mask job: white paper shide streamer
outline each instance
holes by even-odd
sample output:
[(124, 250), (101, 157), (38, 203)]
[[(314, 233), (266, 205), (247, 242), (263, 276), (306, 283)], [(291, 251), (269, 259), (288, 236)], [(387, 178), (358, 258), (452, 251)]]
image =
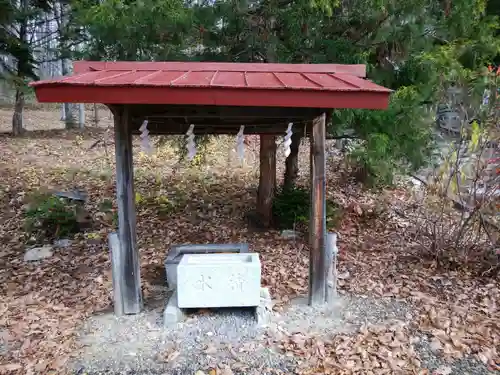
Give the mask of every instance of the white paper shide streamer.
[(239, 160), (244, 160), (244, 128), (243, 124), (240, 128), (239, 132), (237, 134), (236, 141), (237, 145), (236, 148), (238, 156), (241, 159)]
[(193, 132), (195, 124), (191, 124), (187, 132), (186, 133), (186, 139), (187, 143), (186, 144), (186, 148), (188, 152), (187, 157), (189, 161), (193, 160), (196, 154), (196, 145), (194, 139), (195, 137)]
[(289, 123), (288, 125), (284, 139), (283, 145), (285, 156), (287, 157), (289, 156), (291, 152), (291, 148), (290, 147), (292, 142), (291, 138), (293, 133), (292, 131), (293, 123)]
[(144, 121), (139, 129), (140, 131), (141, 147), (142, 151), (148, 155), (150, 155), (153, 153), (153, 149), (149, 135), (149, 130), (147, 129), (148, 121), (149, 120), (144, 120)]

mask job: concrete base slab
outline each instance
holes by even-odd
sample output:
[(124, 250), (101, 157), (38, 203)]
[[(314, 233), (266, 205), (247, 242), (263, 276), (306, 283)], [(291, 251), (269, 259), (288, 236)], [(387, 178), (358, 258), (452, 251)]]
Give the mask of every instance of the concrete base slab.
[(260, 288), (260, 304), (255, 309), (255, 315), (257, 322), (257, 326), (262, 327), (267, 325), (271, 322), (272, 310), (273, 304), (271, 296), (268, 288)]
[[(260, 288), (260, 302), (259, 306), (254, 307), (254, 316), (258, 327), (265, 327), (272, 322), (272, 314), (273, 302), (268, 288)], [(177, 298), (177, 292), (175, 289), (169, 298), (163, 313), (163, 323), (164, 327), (171, 327), (185, 320), (186, 316), (184, 309), (178, 307)]]
[(185, 315), (182, 309), (179, 308), (177, 302), (177, 291), (173, 291), (173, 292), (167, 302), (163, 315), (163, 322), (165, 327), (171, 326), (183, 321), (185, 319)]

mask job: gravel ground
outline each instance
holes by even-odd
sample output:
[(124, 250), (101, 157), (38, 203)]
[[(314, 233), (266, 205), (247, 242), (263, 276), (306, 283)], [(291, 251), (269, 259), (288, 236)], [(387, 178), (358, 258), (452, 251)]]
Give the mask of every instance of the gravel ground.
[(415, 348), (422, 361), (422, 367), (427, 367), (432, 374), (437, 370), (442, 370), (437, 372), (441, 374), (443, 369), (449, 369), (449, 375), (487, 375), (498, 374), (498, 372), (491, 371), (482, 363), (473, 357), (466, 357), (449, 362), (448, 362), (441, 356), (432, 350), (429, 339), (424, 335), (419, 336), (419, 342), (415, 344)]
[(350, 332), (355, 330), (364, 324), (376, 324), (396, 319), (399, 320), (412, 320), (411, 308), (408, 304), (391, 299), (382, 299), (364, 298), (348, 296), (342, 296), (333, 303), (322, 307), (312, 307), (307, 305), (307, 298), (296, 299), (280, 313), (276, 313), (270, 326), (270, 330), (280, 327), (276, 330), (291, 334), (295, 332), (307, 333), (308, 335), (317, 337), (325, 335), (330, 335), (336, 332)]
[(79, 340), (85, 346), (76, 368), (84, 369), (83, 374), (163, 374), (176, 375), (193, 374), (198, 370), (204, 370), (229, 365), (235, 374), (274, 374), (268, 368), (289, 372), (295, 361), (278, 353), (267, 345), (266, 328), (258, 328), (252, 309), (236, 309), (200, 310), (189, 314), (185, 321), (169, 328), (163, 328), (162, 315), (164, 304), (150, 307), (141, 314), (116, 318), (111, 312), (96, 316), (87, 322)]
[(192, 375), (199, 369), (207, 372), (210, 368), (229, 366), (234, 374), (291, 374), (296, 365), (296, 359), (282, 355), (273, 346), (273, 342), (296, 332), (317, 336), (354, 330), (363, 323), (378, 323), (393, 319), (411, 319), (411, 308), (406, 304), (392, 300), (377, 300), (369, 298), (341, 297), (332, 305), (319, 308), (312, 308), (307, 305), (305, 299), (297, 299), (285, 309), (273, 314), (270, 322), (267, 326), (258, 328), (252, 311), (240, 309), (223, 309), (216, 311), (198, 311), (189, 315), (188, 319), (174, 327), (164, 329), (162, 325), (162, 305), (148, 309), (142, 314), (117, 318), (111, 313), (96, 316), (87, 322), (79, 340), (85, 346), (79, 360), (75, 365), (75, 370), (87, 374), (151, 374)]
[[(96, 316), (89, 320), (81, 333), (80, 340), (84, 347), (78, 362), (74, 364), (75, 374), (102, 375), (192, 375), (201, 370), (208, 374), (210, 369), (227, 366), (233, 371), (227, 375), (268, 375), (293, 374), (297, 358), (286, 357), (273, 347), (273, 342), (297, 332), (316, 337), (326, 336), (340, 332), (355, 332), (362, 324), (378, 324), (396, 319), (408, 321), (413, 320), (413, 309), (408, 303), (390, 299), (361, 298), (352, 296), (343, 296), (329, 306), (314, 308), (307, 306), (305, 299), (297, 299), (285, 308), (274, 312), (268, 325), (258, 328), (252, 311), (241, 309), (222, 309), (215, 311), (202, 310), (190, 313), (185, 321), (167, 329), (163, 328), (162, 321), (165, 293), (160, 298), (149, 306), (142, 314), (117, 318), (111, 313)], [(494, 375), (485, 366), (472, 356), (449, 362), (433, 351), (426, 336), (421, 333), (415, 347), (422, 361), (422, 367), (428, 369), (430, 374), (467, 375)]]

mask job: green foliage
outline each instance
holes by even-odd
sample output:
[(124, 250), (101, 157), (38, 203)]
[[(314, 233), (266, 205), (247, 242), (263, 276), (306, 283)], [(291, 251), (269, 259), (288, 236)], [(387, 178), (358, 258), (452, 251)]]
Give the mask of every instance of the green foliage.
[[(276, 225), (281, 229), (287, 229), (296, 228), (297, 225), (308, 225), (310, 214), (310, 191), (304, 187), (282, 188), (275, 195), (273, 202), (273, 218)], [(328, 200), (326, 206), (327, 225), (329, 228), (338, 226), (341, 216), (341, 211), (339, 207), (335, 202)]]
[(389, 109), (385, 111), (335, 110), (330, 132), (341, 136), (343, 130), (349, 129), (362, 141), (350, 157), (366, 182), (372, 185), (386, 184), (392, 181), (394, 174), (416, 169), (428, 162), (433, 146), (433, 115), (428, 113), (428, 103), (439, 102), (447, 87), (468, 79), (499, 54), (498, 21), (487, 12), (485, 0), (456, 0), (449, 9), (441, 2), (430, 3), (420, 0), (396, 1), (388, 0), (364, 0), (356, 2), (345, 2), (316, 0), (310, 1), (260, 1), (251, 5), (237, 0), (203, 4), (193, 8), (193, 17), (205, 32), (199, 33), (200, 41), (205, 48), (199, 54), (198, 59), (234, 61), (274, 61), (294, 63), (364, 63), (372, 80), (395, 90)]
[(113, 207), (113, 201), (110, 199), (105, 198), (99, 205), (99, 211), (104, 212), (108, 212), (112, 211)]
[[(159, 139), (158, 146), (160, 147), (163, 145), (167, 145), (175, 148), (179, 157), (178, 162), (180, 163), (186, 161), (187, 155), (187, 150), (186, 145), (187, 143), (186, 138), (183, 134), (179, 136), (173, 136), (163, 137)], [(199, 166), (203, 165), (206, 159), (207, 153), (207, 148), (210, 142), (214, 136), (206, 135), (196, 136), (194, 139), (196, 146), (196, 155), (189, 163), (190, 166)]]
[(297, 223), (306, 223), (309, 217), (310, 203), (310, 194), (307, 189), (300, 187), (296, 187), (294, 188), (280, 189), (275, 196), (273, 202), (273, 213), (274, 219), (279, 228), (286, 229), (294, 228)]
[(413, 87), (402, 87), (394, 93), (388, 109), (384, 111), (369, 111), (365, 110), (343, 111), (335, 111), (333, 123), (345, 121), (345, 116), (352, 116), (351, 122), (356, 135), (362, 140), (349, 156), (349, 160), (353, 164), (357, 176), (361, 181), (369, 186), (381, 186), (391, 184), (395, 173), (403, 171), (412, 172), (423, 166), (430, 157), (432, 150), (432, 133), (429, 124), (430, 120), (420, 106), (414, 104), (420, 97), (420, 93)]
[(168, 216), (174, 212), (178, 204), (172, 200), (167, 196), (163, 194), (159, 195), (144, 196), (137, 192), (135, 194), (135, 201), (137, 206), (147, 208), (145, 209), (154, 208), (157, 212), (160, 217), (164, 217)]
[(28, 79), (37, 79), (36, 67), (37, 62), (34, 56), (34, 51), (35, 47), (30, 43), (29, 26), (34, 22), (46, 11), (50, 8), (51, 2), (46, 0), (11, 2), (13, 1), (0, 0), (0, 51), (2, 51), (2, 55), (11, 56), (16, 62), (15, 68), (13, 68), (0, 59), (0, 78), (8, 80), (12, 82), (18, 87), (23, 87)]
[(148, 0), (138, 1), (110, 0), (99, 1), (89, 0), (79, 0), (74, 2), (75, 20), (88, 37), (86, 49), (82, 53), (84, 57), (105, 60), (174, 60), (183, 58), (181, 51), (188, 39), (190, 21), (188, 8), (184, 8), (182, 0)]
[[(347, 128), (362, 141), (350, 158), (372, 184), (389, 183), (394, 173), (417, 168), (427, 163), (432, 145), (432, 119), (426, 112), (427, 103), (439, 104), (447, 87), (468, 82), (488, 64), (500, 60), (500, 43), (498, 23), (499, 8), (496, 2), (483, 0), (457, 0), (445, 2), (377, 0), (344, 1), (334, 0), (260, 0), (251, 2), (239, 0), (196, 1), (168, 0), (74, 0), (62, 3), (68, 12), (67, 23), (60, 38), (61, 56), (105, 60), (194, 60), (258, 62), (317, 63), (354, 63), (366, 65), (369, 78), (396, 91), (387, 111), (336, 110), (330, 132), (339, 135)], [(12, 79), (20, 88), (27, 80), (36, 78), (36, 63), (33, 52), (37, 46), (7, 30), (27, 30), (20, 27), (34, 24), (54, 3), (42, 0), (15, 3), (0, 1), (0, 20), (14, 27), (0, 29), (0, 47), (19, 62)], [(203, 137), (197, 137), (199, 152), (193, 164), (198, 165), (203, 162)], [(179, 138), (179, 150), (184, 152), (183, 139)], [(78, 52), (72, 52), (72, 45), (79, 45)]]
[(79, 226), (76, 211), (76, 206), (70, 203), (65, 199), (49, 195), (41, 194), (43, 195), (34, 195), (28, 209), (25, 213), (25, 228), (28, 233), (50, 239), (64, 238), (79, 231)]

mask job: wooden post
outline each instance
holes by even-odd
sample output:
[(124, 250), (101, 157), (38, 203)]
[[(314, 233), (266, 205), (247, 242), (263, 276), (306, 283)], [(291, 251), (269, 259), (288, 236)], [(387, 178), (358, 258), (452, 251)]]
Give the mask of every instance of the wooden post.
[(326, 239), (326, 183), (325, 172), (326, 168), (325, 149), (325, 113), (313, 120), (310, 142), (310, 157), (311, 199), (311, 206), (309, 232), (310, 238), (310, 261), (309, 284), (309, 305), (317, 305), (325, 303), (326, 299), (327, 268)]
[(338, 250), (336, 245), (337, 235), (336, 233), (327, 233), (326, 247), (327, 270), (326, 272), (327, 276), (326, 283), (327, 281), (326, 294), (326, 303), (332, 302), (337, 295), (337, 265), (336, 263)]
[(122, 290), (122, 285), (124, 279), (121, 274), (122, 269), (121, 266), (123, 262), (120, 258), (122, 254), (120, 247), (119, 239), (117, 233), (114, 232), (108, 235), (108, 242), (110, 250), (110, 254), (112, 271), (113, 297), (113, 301), (114, 309), (115, 316), (122, 316), (123, 314), (124, 302)]
[(261, 222), (264, 227), (270, 227), (272, 220), (272, 204), (276, 187), (276, 144), (274, 135), (268, 135), (260, 134), (260, 172), (257, 202), (257, 213)]
[(142, 310), (143, 304), (141, 288), (139, 255), (137, 247), (136, 234), (136, 223), (135, 200), (133, 181), (132, 134), (129, 125), (128, 107), (126, 105), (114, 108), (115, 149), (116, 155), (116, 176), (118, 211), (118, 229), (120, 256), (121, 265), (118, 266), (122, 279), (120, 285), (123, 301), (123, 314), (137, 314)]

